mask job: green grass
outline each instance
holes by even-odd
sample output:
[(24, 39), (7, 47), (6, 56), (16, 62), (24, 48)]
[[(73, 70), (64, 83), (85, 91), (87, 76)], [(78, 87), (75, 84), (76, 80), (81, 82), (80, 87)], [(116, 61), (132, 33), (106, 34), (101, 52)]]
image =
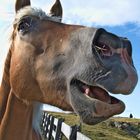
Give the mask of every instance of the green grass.
[[(114, 128), (108, 125), (109, 122), (111, 121), (124, 122), (128, 122), (134, 124), (132, 125), (137, 125), (140, 120), (140, 119), (133, 119), (117, 117), (117, 118), (114, 117), (104, 122), (102, 122), (96, 125), (90, 126), (91, 125), (82, 124), (82, 129), (81, 133), (82, 133), (93, 140), (137, 140), (134, 136), (130, 135), (124, 131), (117, 128)], [(70, 114), (56, 113), (51, 112), (49, 113), (58, 118), (63, 118), (65, 119), (65, 123), (71, 126), (77, 124), (79, 124), (80, 120), (79, 122), (79, 117), (74, 114)]]

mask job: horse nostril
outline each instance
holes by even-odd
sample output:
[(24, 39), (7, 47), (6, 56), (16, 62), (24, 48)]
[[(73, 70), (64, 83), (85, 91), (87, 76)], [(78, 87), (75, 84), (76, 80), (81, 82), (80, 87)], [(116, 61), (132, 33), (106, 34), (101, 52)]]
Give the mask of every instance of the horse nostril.
[(127, 51), (130, 57), (132, 57), (132, 47), (131, 42), (127, 40), (127, 46), (126, 44)]
[(127, 38), (123, 38), (124, 46), (124, 48), (126, 48), (128, 53), (131, 58), (132, 56), (132, 47), (131, 43)]

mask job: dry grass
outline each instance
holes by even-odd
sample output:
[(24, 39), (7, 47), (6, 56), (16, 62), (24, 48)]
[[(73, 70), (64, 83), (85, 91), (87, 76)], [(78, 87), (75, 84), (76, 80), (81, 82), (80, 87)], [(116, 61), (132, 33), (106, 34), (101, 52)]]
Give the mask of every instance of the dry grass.
[[(113, 117), (106, 121), (93, 126), (85, 125), (84, 123), (82, 126), (82, 133), (84, 134), (93, 140), (137, 140), (134, 136), (130, 135), (124, 131), (121, 130), (117, 128), (113, 128), (107, 124), (111, 121), (124, 122), (134, 123), (132, 124), (137, 125), (138, 122), (140, 122), (140, 119), (120, 118), (122, 117)], [(79, 124), (80, 120), (79, 122), (79, 118), (78, 116), (74, 114), (70, 114), (56, 113), (51, 112), (50, 114), (52, 114), (54, 116), (58, 118), (63, 118), (65, 119), (65, 123), (69, 124), (71, 126), (77, 124)]]

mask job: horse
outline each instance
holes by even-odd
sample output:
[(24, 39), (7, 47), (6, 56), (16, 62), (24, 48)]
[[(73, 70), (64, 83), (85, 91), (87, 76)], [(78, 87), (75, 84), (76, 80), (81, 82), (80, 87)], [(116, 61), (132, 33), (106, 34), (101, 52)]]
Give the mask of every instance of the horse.
[(79, 115), (81, 120), (86, 124), (93, 125), (103, 121), (114, 115), (119, 114), (124, 111), (125, 105), (122, 101), (110, 95), (109, 92), (113, 94), (120, 94), (127, 95), (133, 92), (138, 80), (137, 73), (133, 63), (132, 54), (132, 47), (131, 43), (127, 38), (118, 36), (109, 32), (102, 28), (88, 27), (80, 25), (73, 25), (62, 23), (63, 9), (60, 0), (57, 0), (52, 7), (49, 14), (47, 14), (40, 9), (32, 8), (30, 0), (16, 0), (15, 7), (16, 16), (13, 23), (13, 30), (11, 36), (11, 41), (8, 53), (5, 62), (3, 76), (0, 89), (0, 140), (41, 140), (41, 133), (39, 125), (41, 117), (41, 104), (44, 103), (52, 105), (68, 111), (73, 111)]

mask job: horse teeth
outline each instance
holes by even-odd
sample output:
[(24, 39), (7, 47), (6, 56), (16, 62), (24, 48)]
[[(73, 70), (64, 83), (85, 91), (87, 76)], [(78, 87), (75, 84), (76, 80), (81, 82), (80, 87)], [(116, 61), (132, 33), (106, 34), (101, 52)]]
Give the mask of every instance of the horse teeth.
[(88, 95), (89, 95), (90, 91), (90, 89), (88, 88), (85, 89), (85, 94)]

